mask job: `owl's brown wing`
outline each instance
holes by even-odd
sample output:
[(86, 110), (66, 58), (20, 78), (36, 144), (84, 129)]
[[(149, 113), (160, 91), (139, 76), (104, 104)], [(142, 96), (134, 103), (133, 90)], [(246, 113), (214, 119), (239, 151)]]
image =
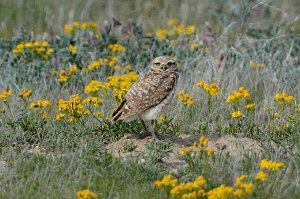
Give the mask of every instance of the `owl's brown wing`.
[(139, 114), (147, 110), (152, 107), (157, 105), (165, 99), (171, 92), (174, 88), (176, 84), (176, 77), (171, 75), (157, 74), (147, 74), (145, 77), (137, 81), (128, 91), (126, 95), (126, 100), (123, 101), (117, 110), (113, 115), (113, 121), (125, 119), (132, 116)]

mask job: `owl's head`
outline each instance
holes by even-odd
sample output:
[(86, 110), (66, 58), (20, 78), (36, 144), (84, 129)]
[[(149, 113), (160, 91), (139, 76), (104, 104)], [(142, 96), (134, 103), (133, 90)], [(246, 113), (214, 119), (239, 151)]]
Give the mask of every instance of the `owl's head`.
[(178, 69), (177, 67), (177, 63), (176, 59), (173, 58), (168, 56), (161, 56), (157, 57), (152, 61), (151, 68), (157, 71), (164, 72), (166, 72), (177, 73)]

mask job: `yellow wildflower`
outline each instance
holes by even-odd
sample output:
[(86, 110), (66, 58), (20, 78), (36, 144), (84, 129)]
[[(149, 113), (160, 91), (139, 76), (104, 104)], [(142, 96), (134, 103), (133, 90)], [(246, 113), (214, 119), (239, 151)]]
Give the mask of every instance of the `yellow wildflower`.
[(76, 46), (70, 45), (69, 44), (68, 48), (71, 53), (75, 55), (76, 53), (77, 55), (78, 49)]
[(41, 43), (41, 46), (44, 47), (48, 47), (49, 46), (49, 42), (47, 41), (45, 41)]
[(62, 83), (68, 81), (69, 80), (69, 76), (68, 76), (66, 71), (65, 70), (61, 70), (59, 76), (57, 80), (58, 80), (58, 82)]
[(206, 145), (210, 142), (209, 141), (208, 138), (206, 138), (202, 136), (201, 137), (199, 140), (200, 145), (203, 145), (201, 146)]
[(246, 99), (250, 98), (250, 94), (249, 93), (244, 87), (240, 87), (238, 91), (235, 91), (230, 94), (227, 99), (227, 102), (230, 103), (234, 103), (239, 101), (245, 98)]
[(214, 96), (215, 96), (219, 93), (220, 89), (218, 85), (214, 82), (211, 84), (209, 84), (203, 81), (201, 81), (196, 84), (197, 87), (201, 87), (206, 91), (207, 91), (209, 95)]
[(31, 50), (34, 46), (32, 42), (26, 42), (24, 45), (25, 48), (30, 48)]
[(8, 101), (8, 97), (13, 95), (13, 91), (11, 90), (4, 90), (0, 95), (0, 100), (4, 102), (7, 102)]
[(200, 45), (196, 43), (192, 43), (190, 46), (190, 50), (192, 51), (198, 48), (199, 46)]
[(180, 25), (176, 27), (176, 30), (177, 34), (184, 34), (185, 32), (185, 27), (182, 25)]
[(76, 195), (77, 195), (77, 199), (98, 199), (98, 198), (97, 194), (93, 192), (90, 190), (86, 190), (88, 189), (84, 190), (78, 191)]
[(30, 104), (30, 109), (41, 107), (48, 108), (51, 106), (51, 102), (48, 100), (42, 101), (44, 100), (37, 100), (37, 102), (36, 103), (32, 102)]
[(178, 98), (178, 101), (182, 102), (184, 106), (189, 106), (193, 105), (194, 102), (193, 97), (186, 93), (185, 95), (183, 90), (182, 90), (178, 92), (180, 93), (179, 94), (177, 100)]
[(195, 32), (195, 26), (191, 25), (187, 26), (185, 28), (185, 33), (187, 34), (191, 34)]
[(226, 186), (222, 184), (221, 186), (220, 184), (220, 186), (210, 190), (210, 191), (207, 192), (207, 198), (210, 199), (224, 199), (231, 198), (234, 194), (234, 189), (231, 187)]
[(282, 93), (277, 93), (274, 98), (274, 101), (277, 102), (285, 102), (289, 103), (294, 101), (295, 100), (294, 96), (290, 96), (288, 95), (284, 92)]
[(232, 112), (231, 114), (232, 118), (237, 119), (245, 117), (245, 115), (240, 111), (235, 111), (237, 112)]
[(175, 18), (173, 18), (169, 20), (167, 24), (169, 26), (176, 26), (180, 24), (180, 23), (179, 19)]
[(171, 175), (166, 175), (166, 177), (165, 175), (161, 181), (158, 181), (154, 182), (153, 186), (154, 184), (154, 186), (159, 188), (162, 187), (175, 187), (178, 181), (178, 179), (177, 179)]
[(65, 118), (66, 116), (66, 114), (62, 113), (60, 113), (56, 115), (55, 119), (58, 121), (59, 121)]
[(284, 168), (285, 166), (286, 165), (282, 162), (273, 162), (266, 159), (262, 159), (264, 160), (261, 160), (260, 164), (259, 164), (261, 168), (269, 169), (275, 171), (273, 170), (278, 170)]
[(103, 87), (103, 83), (99, 81), (92, 80), (85, 88), (84, 91), (86, 93), (95, 93), (99, 91), (99, 89)]
[(216, 152), (213, 150), (206, 150), (206, 154), (207, 156), (211, 156)]
[(95, 115), (100, 118), (103, 118), (104, 116), (105, 115), (101, 112), (97, 112)]
[(53, 54), (54, 52), (54, 48), (48, 48), (46, 54), (47, 55), (49, 56)]
[(68, 34), (72, 33), (72, 28), (69, 24), (65, 24), (64, 29), (65, 33)]
[(239, 197), (243, 197), (250, 194), (252, 191), (254, 187), (254, 184), (252, 183), (248, 183), (246, 184), (242, 184), (238, 187), (240, 188), (238, 189), (234, 192), (234, 196)]
[(127, 70), (132, 71), (133, 69), (131, 65), (129, 64), (128, 63), (125, 67)]
[(33, 102), (31, 102), (30, 105), (30, 109), (37, 108), (38, 106), (38, 104), (36, 104)]
[(24, 89), (21, 93), (20, 91), (18, 95), (22, 98), (25, 98), (31, 96), (32, 94), (32, 90), (28, 89)]
[(157, 29), (156, 31), (156, 35), (158, 40), (161, 41), (165, 39), (166, 39), (169, 34), (168, 30), (164, 29)]
[(36, 41), (32, 44), (36, 47), (41, 47), (42, 45), (43, 44), (39, 41)]
[(126, 52), (126, 48), (119, 44), (109, 44), (108, 49), (114, 53), (122, 53)]
[(102, 65), (103, 67), (104, 61), (101, 57), (100, 59), (92, 62), (87, 66), (87, 68), (89, 71), (100, 68)]
[(91, 103), (96, 107), (97, 107), (103, 104), (104, 102), (104, 100), (102, 99), (97, 98), (99, 97), (89, 97), (85, 99), (82, 101), (83, 106), (84, 105), (88, 105), (86, 104)]
[(71, 75), (76, 73), (77, 71), (78, 70), (76, 65), (75, 64), (71, 66), (69, 73)]
[(80, 25), (81, 29), (87, 29), (89, 26), (90, 25), (86, 22), (82, 22)]
[(248, 179), (248, 176), (247, 175), (243, 175), (239, 177), (236, 179), (235, 185), (239, 187), (244, 183), (244, 181)]
[(255, 179), (255, 180), (259, 181), (263, 181), (262, 182), (267, 180), (268, 179), (268, 175), (262, 171), (259, 171), (256, 176)]
[(163, 117), (159, 117), (159, 120), (162, 122), (166, 121), (165, 120), (165, 118)]
[(245, 109), (249, 110), (253, 110), (255, 106), (255, 104), (253, 103), (251, 104), (247, 104), (245, 107)]
[(257, 63), (259, 64), (256, 63), (252, 63), (249, 65), (253, 68), (260, 68), (261, 69), (265, 67), (266, 65), (263, 63)]

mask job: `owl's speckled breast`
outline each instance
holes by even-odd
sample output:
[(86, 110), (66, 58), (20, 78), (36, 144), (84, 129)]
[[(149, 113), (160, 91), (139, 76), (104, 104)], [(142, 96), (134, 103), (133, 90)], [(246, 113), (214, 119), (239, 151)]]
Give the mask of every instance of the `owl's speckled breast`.
[(157, 105), (153, 107), (152, 107), (140, 115), (140, 118), (145, 121), (150, 121), (156, 119), (165, 111), (167, 107), (170, 103), (172, 100), (174, 96), (176, 86), (176, 84), (174, 88), (170, 93), (162, 102)]

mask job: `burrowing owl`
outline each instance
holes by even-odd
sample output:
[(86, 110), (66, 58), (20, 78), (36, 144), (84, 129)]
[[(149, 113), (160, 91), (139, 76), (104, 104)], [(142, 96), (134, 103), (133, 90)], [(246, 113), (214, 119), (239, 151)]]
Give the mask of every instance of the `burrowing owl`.
[(124, 120), (128, 121), (139, 118), (143, 125), (146, 134), (151, 133), (153, 137), (157, 137), (158, 134), (154, 132), (154, 130), (151, 126), (151, 120), (158, 118), (167, 105), (170, 103), (172, 98), (173, 98), (178, 78), (177, 63), (175, 59), (167, 56), (161, 56), (155, 58), (152, 62), (150, 66), (149, 70), (145, 75), (132, 85), (132, 86), (128, 91), (123, 101), (114, 113), (113, 112), (112, 119), (113, 121)]

